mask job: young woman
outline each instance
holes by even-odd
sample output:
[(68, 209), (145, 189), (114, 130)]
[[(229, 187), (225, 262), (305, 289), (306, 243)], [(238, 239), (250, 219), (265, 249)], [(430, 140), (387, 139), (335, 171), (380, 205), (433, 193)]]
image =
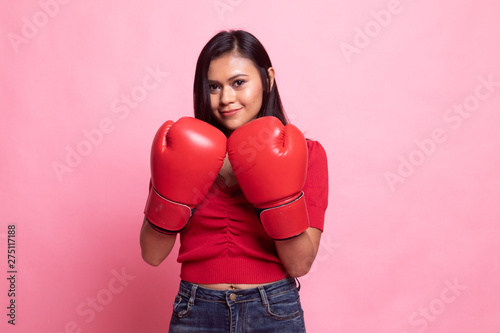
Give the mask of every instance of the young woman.
[(176, 122), (168, 121), (158, 131), (153, 141), (151, 156), (151, 184), (140, 237), (142, 257), (148, 263), (156, 267), (169, 255), (179, 234), (181, 244), (177, 260), (181, 263), (181, 279), (179, 291), (174, 302), (169, 332), (306, 332), (296, 279), (308, 273), (318, 250), (328, 201), (328, 171), (325, 151), (317, 141), (306, 140), (298, 129), (287, 121), (280, 98), (271, 61), (262, 44), (248, 32), (237, 30), (220, 32), (205, 45), (198, 59), (194, 83), (194, 100), (195, 118), (183, 117)]

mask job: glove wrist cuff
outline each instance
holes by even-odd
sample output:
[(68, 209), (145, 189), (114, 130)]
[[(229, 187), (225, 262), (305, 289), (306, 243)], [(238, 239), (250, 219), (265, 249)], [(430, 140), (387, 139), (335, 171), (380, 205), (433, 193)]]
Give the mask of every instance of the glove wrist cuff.
[(302, 192), (295, 200), (294, 200), (286, 204), (261, 210), (261, 209), (256, 210), (259, 215), (262, 226), (268, 235), (275, 240), (284, 240), (298, 236), (306, 230), (309, 226), (309, 220), (305, 198)]
[(151, 187), (144, 211), (146, 218), (156, 231), (166, 234), (175, 234), (183, 230), (187, 224), (194, 211), (194, 207), (193, 209), (186, 205), (172, 201), (162, 196), (156, 191), (154, 187)]

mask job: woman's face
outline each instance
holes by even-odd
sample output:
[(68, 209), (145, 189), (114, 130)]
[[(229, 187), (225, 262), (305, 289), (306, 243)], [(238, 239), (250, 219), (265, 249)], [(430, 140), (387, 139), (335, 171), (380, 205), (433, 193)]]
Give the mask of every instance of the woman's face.
[(214, 117), (224, 126), (231, 131), (256, 118), (262, 106), (263, 88), (259, 73), (252, 61), (233, 53), (228, 53), (211, 61), (208, 72), (208, 80), (211, 99), (211, 107)]

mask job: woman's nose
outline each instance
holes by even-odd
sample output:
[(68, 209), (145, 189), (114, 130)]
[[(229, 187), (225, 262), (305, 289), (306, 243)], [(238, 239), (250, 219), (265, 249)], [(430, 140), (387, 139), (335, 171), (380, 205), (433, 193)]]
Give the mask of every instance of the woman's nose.
[(229, 87), (224, 87), (222, 91), (221, 102), (222, 104), (226, 105), (234, 102), (235, 100), (235, 93), (233, 89)]

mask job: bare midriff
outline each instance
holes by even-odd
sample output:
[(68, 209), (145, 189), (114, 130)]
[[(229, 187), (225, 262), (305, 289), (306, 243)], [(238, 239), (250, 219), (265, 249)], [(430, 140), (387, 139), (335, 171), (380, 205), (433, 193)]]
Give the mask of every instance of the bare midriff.
[(236, 284), (224, 283), (220, 283), (218, 284), (199, 284), (200, 287), (211, 289), (220, 290), (226, 290), (245, 289), (249, 289), (270, 284), (271, 283), (259, 284)]

